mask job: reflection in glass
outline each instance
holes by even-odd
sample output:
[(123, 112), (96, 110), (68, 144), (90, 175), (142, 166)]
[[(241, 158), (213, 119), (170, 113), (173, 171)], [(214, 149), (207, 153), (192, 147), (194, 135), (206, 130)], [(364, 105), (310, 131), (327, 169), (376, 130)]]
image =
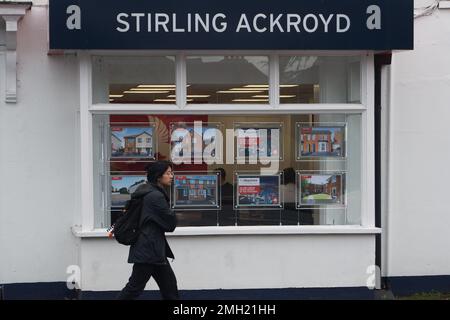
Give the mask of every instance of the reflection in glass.
[(165, 56), (159, 57), (154, 56), (150, 57), (93, 57), (93, 103), (134, 103), (157, 104), (176, 104), (175, 94), (176, 90), (175, 79), (175, 57), (171, 56)]
[(193, 104), (269, 104), (269, 61), (268, 57), (262, 56), (191, 56), (187, 58), (187, 102)]
[(360, 103), (360, 56), (355, 56), (280, 56), (279, 62), (280, 82), (280, 103), (302, 104), (321, 103)]

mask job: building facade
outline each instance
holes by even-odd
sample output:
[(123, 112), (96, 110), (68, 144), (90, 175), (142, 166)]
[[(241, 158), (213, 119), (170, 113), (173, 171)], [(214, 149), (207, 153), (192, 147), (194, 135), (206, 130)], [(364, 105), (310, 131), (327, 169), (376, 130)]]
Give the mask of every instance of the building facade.
[[(449, 214), (445, 200), (446, 165), (450, 159), (447, 119), (449, 96), (448, 34), (450, 27), (447, 1), (360, 1), (350, 10), (350, 0), (340, 8), (328, 1), (329, 11), (337, 14), (327, 16), (317, 7), (284, 0), (285, 10), (276, 10), (267, 2), (262, 3), (272, 15), (261, 15), (252, 1), (236, 12), (235, 1), (226, 5), (201, 0), (196, 8), (166, 7), (162, 1), (155, 13), (150, 5), (114, 1), (109, 4), (123, 14), (112, 15), (103, 0), (77, 2), (44, 0), (29, 2), (0, 1), (0, 70), (4, 75), (0, 85), (0, 223), (0, 281), (5, 299), (23, 298), (110, 297), (125, 285), (132, 269), (126, 262), (128, 248), (108, 238), (107, 228), (114, 222), (131, 190), (145, 179), (145, 166), (153, 160), (173, 160), (183, 155), (193, 162), (177, 164), (174, 171), (181, 181), (207, 181), (188, 191), (181, 183), (170, 196), (179, 220), (178, 228), (167, 236), (176, 257), (172, 263), (183, 297), (294, 298), (334, 295), (338, 297), (373, 297), (376, 288), (386, 286), (396, 292), (430, 289), (450, 289)], [(192, 133), (191, 141), (170, 138), (177, 127)], [(393, 18), (392, 13), (398, 14), (394, 30), (378, 24)], [(391, 38), (374, 36), (369, 30), (396, 34)], [(147, 288), (152, 298), (157, 285), (151, 280)], [(419, 153), (425, 143), (436, 155)], [(246, 130), (247, 138), (239, 145), (239, 130)], [(431, 183), (440, 187), (429, 189), (419, 186)], [(98, 25), (107, 26), (109, 31), (102, 34)], [(203, 155), (197, 163), (192, 155)], [(136, 142), (127, 146), (131, 135)]]

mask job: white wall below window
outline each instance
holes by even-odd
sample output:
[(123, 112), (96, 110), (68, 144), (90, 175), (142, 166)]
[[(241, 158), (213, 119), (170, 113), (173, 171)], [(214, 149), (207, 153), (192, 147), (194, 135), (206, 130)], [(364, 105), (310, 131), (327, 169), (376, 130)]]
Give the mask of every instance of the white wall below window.
[[(177, 277), (179, 290), (222, 289), (292, 288), (313, 287), (365, 287), (371, 275), (367, 273), (367, 268), (373, 265), (375, 260), (374, 250), (375, 244), (375, 235), (278, 235), (224, 236), (170, 237), (168, 240), (176, 258), (171, 264)], [(115, 241), (107, 238), (99, 239), (83, 239), (81, 243), (81, 269), (82, 291), (105, 291), (122, 290), (131, 274), (131, 264), (127, 264), (128, 248), (119, 244)], [(146, 288), (148, 290), (157, 290), (155, 282), (151, 279)]]

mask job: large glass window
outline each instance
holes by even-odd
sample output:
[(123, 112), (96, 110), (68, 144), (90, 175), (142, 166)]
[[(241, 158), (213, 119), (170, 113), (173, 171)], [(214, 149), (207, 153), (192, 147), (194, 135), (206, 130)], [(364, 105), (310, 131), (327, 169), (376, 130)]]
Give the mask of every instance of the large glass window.
[(360, 84), (360, 56), (345, 56), (339, 57), (331, 56), (327, 57), (309, 56), (280, 56), (279, 62), (280, 82), (280, 103), (308, 104), (309, 103), (361, 103)]
[[(263, 55), (180, 55), (179, 59), (169, 55), (128, 57), (96, 56), (92, 57), (92, 71), (93, 109), (98, 104), (110, 103), (111, 108), (106, 112), (104, 106), (93, 114), (95, 227), (106, 228), (113, 223), (134, 190), (146, 181), (146, 165), (157, 160), (170, 160), (176, 162), (174, 184), (170, 190), (171, 205), (177, 214), (180, 226), (319, 225), (361, 225), (361, 194), (362, 168), (362, 117), (365, 111), (362, 106), (360, 113), (349, 113), (335, 108), (336, 113), (320, 112), (321, 106), (315, 106), (308, 111), (303, 107), (296, 110), (295, 105), (316, 103), (340, 104), (361, 103), (361, 56), (333, 56), (279, 55), (276, 59)], [(182, 102), (179, 113), (171, 113), (156, 104), (176, 104)], [(192, 104), (205, 104), (202, 115), (188, 112)], [(262, 111), (255, 113), (257, 106), (264, 105), (280, 110), (272, 112)], [(277, 88), (280, 100), (268, 98)], [(208, 113), (207, 104), (217, 104)], [(139, 108), (126, 104), (143, 104)]]
[(211, 104), (269, 104), (269, 98), (268, 94), (269, 88), (269, 59), (265, 56), (189, 56), (186, 61), (187, 73), (187, 103), (192, 104), (208, 103)]
[(176, 90), (175, 79), (175, 57), (171, 56), (135, 57), (103, 57), (97, 56), (93, 58), (93, 103), (110, 103), (114, 104), (121, 103), (156, 104), (176, 104), (175, 94)]
[[(317, 225), (360, 225), (361, 218), (361, 116), (352, 114), (303, 114), (239, 115), (226, 114), (216, 115), (174, 115), (148, 114), (144, 115), (94, 115), (94, 133), (96, 227), (106, 227), (113, 223), (126, 202), (137, 187), (146, 182), (145, 166), (154, 160), (171, 160), (176, 162), (174, 184), (170, 191), (171, 205), (177, 214), (180, 226)], [(223, 156), (230, 152), (235, 155), (231, 158)], [(178, 155), (184, 156), (184, 160), (176, 159)]]
[[(185, 65), (185, 75), (187, 83), (185, 100), (186, 104), (269, 104), (269, 56), (213, 56), (206, 56), (187, 56), (185, 61), (178, 62)], [(93, 103), (104, 103), (176, 104), (176, 60), (174, 56), (149, 56), (126, 57), (94, 56), (93, 61)], [(361, 103), (361, 56), (287, 56), (281, 55), (278, 60), (279, 80), (279, 104), (340, 103)]]

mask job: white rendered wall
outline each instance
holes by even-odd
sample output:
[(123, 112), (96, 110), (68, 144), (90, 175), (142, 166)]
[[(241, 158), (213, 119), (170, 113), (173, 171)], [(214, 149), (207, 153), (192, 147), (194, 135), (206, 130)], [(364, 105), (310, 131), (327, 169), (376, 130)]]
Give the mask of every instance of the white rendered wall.
[[(233, 235), (227, 236), (168, 237), (168, 240), (176, 258), (172, 264), (180, 290), (219, 289), (329, 287), (365, 287), (370, 276), (366, 272), (368, 267), (374, 265), (375, 257), (374, 253), (375, 239), (374, 235), (258, 235), (242, 236)], [(82, 289), (86, 291), (119, 290), (125, 285), (131, 273), (131, 264), (127, 264), (128, 248), (120, 245), (110, 239), (83, 239), (81, 245), (81, 272)], [(147, 286), (148, 290), (157, 289), (153, 279)]]
[[(384, 228), (385, 254), (386, 263), (385, 275), (393, 276), (450, 275), (450, 207), (449, 202), (450, 158), (450, 9), (440, 9), (432, 15), (415, 19), (415, 51), (399, 52), (393, 54), (391, 70), (392, 92), (389, 112), (391, 129), (389, 163), (390, 180), (387, 211)], [(421, 6), (432, 1), (420, 1)]]
[(47, 8), (34, 6), (20, 23), (18, 35), (18, 64), (17, 68), (18, 98), (17, 104), (5, 104), (4, 53), (0, 55), (0, 137), (0, 283), (66, 281), (66, 267), (77, 263), (77, 240), (70, 231), (70, 227), (75, 223), (80, 200), (79, 189), (79, 132), (77, 128), (79, 99), (78, 64), (75, 56), (58, 56), (48, 57), (47, 52)]

